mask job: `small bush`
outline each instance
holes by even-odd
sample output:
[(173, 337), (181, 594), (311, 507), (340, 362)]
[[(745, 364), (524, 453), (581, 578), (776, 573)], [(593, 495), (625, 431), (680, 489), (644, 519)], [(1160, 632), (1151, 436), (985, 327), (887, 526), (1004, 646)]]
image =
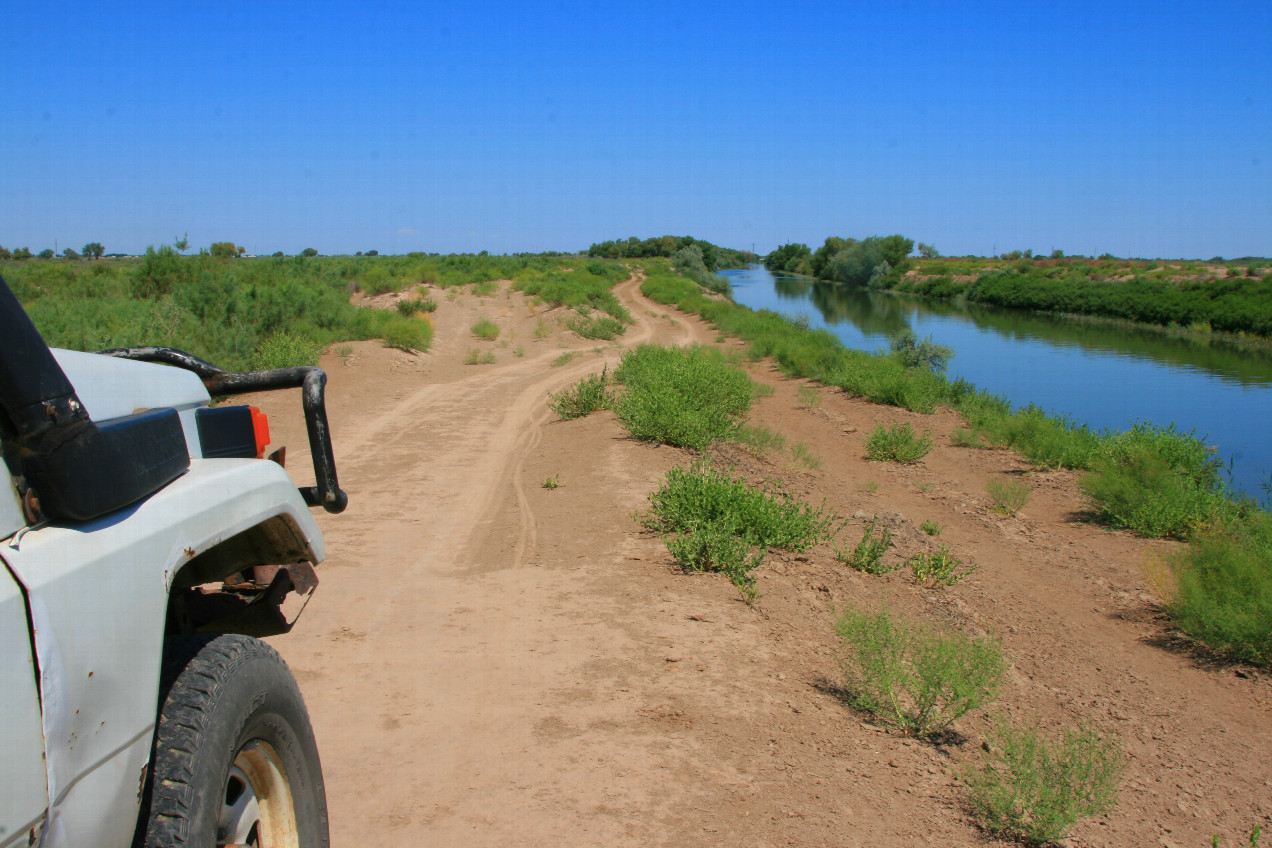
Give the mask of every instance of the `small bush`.
[(562, 420), (570, 420), (587, 415), (597, 410), (611, 408), (613, 403), (613, 396), (609, 386), (609, 378), (606, 367), (602, 372), (584, 378), (570, 388), (550, 396), (549, 406)]
[(1174, 588), (1167, 600), (1167, 608), (1183, 632), (1238, 660), (1272, 668), (1272, 516), (1261, 511), (1224, 532), (1211, 532), (1196, 539), (1171, 561)]
[(487, 319), (482, 319), (471, 327), (471, 331), (474, 336), (481, 339), (492, 341), (498, 337), (500, 333), (499, 327), (494, 323)]
[(381, 337), (385, 346), (409, 352), (413, 350), (422, 351), (427, 350), (431, 343), (433, 332), (432, 325), (426, 320), (421, 320), (389, 315), (381, 328)]
[(547, 322), (539, 318), (533, 332), (534, 338), (540, 340), (545, 339), (551, 335), (552, 329), (551, 325)]
[(909, 558), (906, 562), (912, 572), (915, 582), (928, 588), (953, 586), (976, 571), (978, 567), (975, 563), (969, 562), (965, 564), (960, 558), (954, 556), (947, 545), (942, 545), (937, 551), (919, 553)]
[(1078, 819), (1107, 812), (1115, 807), (1123, 756), (1115, 739), (1104, 739), (1094, 728), (1065, 729), (1058, 740), (1049, 740), (1035, 723), (1016, 727), (1002, 719), (991, 736), (987, 761), (965, 773), (972, 809), (989, 830), (1015, 835), (1030, 845), (1042, 845), (1064, 838)]
[(926, 520), (921, 523), (920, 527), (923, 532), (930, 536), (939, 536), (943, 529), (943, 526), (936, 522), (930, 520)]
[(782, 549), (800, 552), (834, 537), (840, 526), (837, 517), (823, 506), (815, 507), (803, 502), (771, 483), (761, 487), (750, 486), (745, 480), (732, 478), (728, 472), (715, 468), (709, 459), (699, 458), (687, 468), (677, 467), (670, 469), (659, 489), (649, 496), (651, 508), (637, 519), (645, 528), (662, 533), (688, 533), (706, 526), (722, 527), (756, 547)]
[(842, 664), (848, 700), (852, 705), (918, 736), (930, 736), (947, 728), (958, 718), (995, 700), (1007, 666), (999, 645), (991, 639), (974, 639), (964, 634), (939, 632), (895, 618), (885, 606), (876, 613), (850, 609), (838, 615), (835, 627), (844, 649)]
[(914, 463), (930, 452), (933, 446), (933, 440), (930, 433), (925, 433), (921, 437), (917, 435), (909, 422), (887, 426), (880, 424), (872, 431), (866, 442), (866, 452), (869, 459), (880, 461), (892, 461), (904, 464)]
[(819, 470), (823, 466), (823, 461), (820, 457), (816, 456), (806, 444), (801, 442), (796, 442), (791, 449), (792, 458), (796, 464), (801, 466), (811, 471)]
[(473, 284), (472, 289), (473, 294), (479, 297), (489, 297), (494, 295), (498, 290), (498, 286), (492, 281), (481, 281)]
[(801, 385), (797, 391), (799, 402), (809, 408), (818, 408), (821, 404), (821, 395), (815, 387), (806, 385)]
[(493, 350), (483, 351), (475, 348), (471, 349), (464, 362), (468, 365), (472, 365), (493, 364), (496, 360), (496, 356)]
[(260, 345), (253, 359), (252, 366), (253, 370), (267, 370), (287, 367), (316, 365), (321, 354), (321, 346), (307, 337), (290, 333), (286, 331), (279, 331), (265, 339)]
[(994, 478), (987, 481), (987, 491), (993, 502), (993, 510), (1004, 516), (1014, 516), (1028, 501), (1032, 489), (1025, 481), (1011, 480), (1005, 481)]
[(574, 332), (583, 338), (591, 340), (611, 340), (626, 331), (626, 327), (623, 323), (607, 315), (593, 315), (589, 317), (570, 318), (566, 322), (567, 326)]
[(554, 475), (545, 479), (541, 485), (543, 489), (553, 490), (560, 487), (562, 485), (559, 479), (559, 475)]
[(615, 407), (628, 430), (638, 439), (702, 450), (718, 439), (732, 438), (740, 425), (740, 417), (751, 407), (756, 387), (745, 373), (729, 364), (718, 352), (708, 348), (669, 348), (650, 345), (643, 345), (624, 354), (614, 378), (627, 388)]
[(424, 310), (423, 302), (419, 300), (407, 299), (396, 301), (395, 306), (398, 313), (408, 317), (416, 314)]
[(985, 449), (991, 447), (984, 440), (980, 433), (973, 430), (962, 428), (958, 428), (950, 433), (950, 446), (973, 449)]
[(852, 551), (840, 548), (837, 544), (833, 546), (837, 560), (857, 570), (873, 574), (884, 574), (896, 570), (901, 564), (886, 566), (881, 563), (882, 555), (892, 546), (891, 531), (885, 526), (878, 538), (874, 535), (878, 520), (877, 513), (866, 526), (861, 540)]

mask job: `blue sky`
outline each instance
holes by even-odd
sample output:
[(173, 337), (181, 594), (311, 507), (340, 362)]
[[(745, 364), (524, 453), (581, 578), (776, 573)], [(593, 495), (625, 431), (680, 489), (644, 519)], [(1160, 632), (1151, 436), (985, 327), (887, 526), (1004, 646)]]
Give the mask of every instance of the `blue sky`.
[(765, 252), (783, 242), (900, 232), (953, 255), (1025, 249), (1153, 257), (1272, 256), (1272, 3), (1262, 2), (698, 2), (470, 2), (446, 3), (9, 3), (0, 40), (0, 246), (61, 247), (101, 241), (108, 251), (134, 253), (188, 233), (192, 247), (229, 239), (258, 254), (314, 247), (323, 253), (577, 250), (602, 239), (678, 234)]

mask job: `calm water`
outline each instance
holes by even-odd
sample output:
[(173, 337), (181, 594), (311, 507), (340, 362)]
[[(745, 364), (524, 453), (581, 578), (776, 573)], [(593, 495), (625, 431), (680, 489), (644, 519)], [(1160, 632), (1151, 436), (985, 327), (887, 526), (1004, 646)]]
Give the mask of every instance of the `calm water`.
[(1233, 483), (1261, 500), (1272, 468), (1272, 357), (1168, 338), (1157, 332), (1129, 330), (1018, 311), (971, 305), (967, 307), (774, 275), (759, 265), (721, 272), (733, 284), (735, 301), (754, 309), (770, 309), (792, 317), (805, 316), (811, 325), (828, 328), (850, 347), (871, 352), (887, 346), (891, 335), (907, 327), (955, 350), (948, 373), (1009, 399), (1016, 407), (1030, 404), (1071, 417), (1095, 428), (1125, 428), (1138, 419), (1194, 431), (1215, 447), (1225, 462), (1231, 461)]

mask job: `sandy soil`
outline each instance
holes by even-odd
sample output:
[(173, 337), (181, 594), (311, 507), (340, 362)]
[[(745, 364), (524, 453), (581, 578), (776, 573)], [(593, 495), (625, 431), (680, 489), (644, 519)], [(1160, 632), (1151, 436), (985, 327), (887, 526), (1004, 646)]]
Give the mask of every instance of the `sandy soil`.
[[(1250, 669), (1211, 664), (1179, 647), (1140, 572), (1170, 547), (1086, 524), (1072, 474), (1033, 472), (1011, 453), (949, 447), (954, 415), (918, 416), (819, 389), (817, 406), (800, 401), (799, 386), (762, 363), (752, 371), (776, 392), (758, 403), (752, 419), (807, 445), (823, 466), (813, 472), (785, 457), (730, 456), (748, 478), (780, 477), (792, 490), (855, 519), (846, 532), (855, 542), (865, 518), (878, 512), (895, 530), (897, 559), (942, 541), (981, 567), (973, 577), (946, 591), (917, 589), (899, 572), (883, 577), (858, 574), (836, 563), (827, 545), (798, 556), (771, 555), (756, 574), (764, 599), (749, 609), (722, 576), (679, 574), (662, 544), (631, 520), (669, 467), (687, 462), (687, 452), (633, 442), (609, 412), (562, 423), (546, 407), (547, 396), (619, 359), (623, 347), (646, 341), (721, 344), (710, 327), (645, 301), (632, 281), (619, 287), (637, 320), (620, 345), (598, 347), (557, 326), (554, 311), (533, 307), (504, 283), (493, 297), (437, 292), (436, 341), (430, 353), (410, 354), (359, 342), (324, 357), (340, 478), (351, 504), (342, 516), (319, 515), (329, 549), (318, 592), (292, 634), (274, 640), (299, 678), (320, 740), (335, 846), (631, 845), (968, 846), (1001, 844), (976, 828), (956, 775), (984, 739), (984, 714), (959, 721), (963, 741), (936, 747), (873, 724), (837, 700), (833, 609), (887, 599), (899, 613), (1000, 636), (1013, 666), (997, 710), (1058, 726), (1087, 720), (1120, 736), (1129, 758), (1116, 811), (1078, 825), (1069, 845), (1208, 847), (1212, 833), (1231, 846), (1272, 811), (1272, 680)], [(932, 431), (938, 447), (915, 467), (873, 463), (863, 458), (863, 436), (877, 423), (898, 420)], [(295, 397), (263, 397), (277, 442), (292, 444), (292, 472), (304, 483), (304, 436)], [(1031, 501), (1014, 519), (991, 512), (985, 482), (1023, 475), (1034, 489)], [(501, 326), (498, 342), (477, 341), (468, 329), (482, 316)], [(495, 364), (464, 365), (473, 349), (495, 352)], [(937, 541), (917, 529), (927, 519), (944, 525)]]

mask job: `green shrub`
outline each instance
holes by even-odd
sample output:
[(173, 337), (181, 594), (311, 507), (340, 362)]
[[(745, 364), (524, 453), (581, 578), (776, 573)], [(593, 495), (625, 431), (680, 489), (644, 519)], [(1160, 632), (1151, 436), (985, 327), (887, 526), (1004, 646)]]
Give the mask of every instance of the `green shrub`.
[(910, 557), (905, 564), (911, 569), (915, 582), (929, 588), (953, 586), (976, 571), (979, 567), (973, 562), (964, 563), (960, 558), (954, 556), (947, 545), (942, 545), (937, 551), (920, 553)]
[(993, 502), (993, 510), (1004, 516), (1013, 516), (1027, 503), (1031, 493), (1031, 487), (1023, 481), (1013, 480), (1001, 480), (994, 478), (987, 481), (987, 491)]
[(917, 435), (911, 425), (907, 423), (888, 426), (878, 424), (866, 440), (866, 452), (869, 459), (880, 461), (892, 461), (904, 464), (914, 463), (930, 452), (934, 444), (930, 433), (926, 433), (921, 437)]
[(493, 350), (489, 350), (483, 351), (477, 348), (472, 348), (465, 359), (465, 364), (470, 365), (493, 364), (496, 360), (496, 356)]
[[(423, 301), (411, 299), (404, 299), (396, 302), (395, 307), (398, 313), (404, 316), (412, 316), (426, 310)], [(433, 307), (436, 308), (436, 303)]]
[(937, 631), (893, 617), (886, 605), (876, 613), (852, 609), (840, 613), (835, 626), (843, 648), (842, 664), (848, 701), (854, 706), (918, 736), (930, 736), (947, 728), (958, 718), (995, 700), (1007, 666), (999, 645), (991, 639), (974, 639), (961, 633)]
[(924, 520), (920, 526), (922, 531), (927, 535), (932, 536), (940, 535), (943, 529), (942, 525), (936, 522), (929, 520)]
[(877, 513), (866, 526), (861, 540), (851, 552), (835, 544), (834, 549), (837, 560), (857, 570), (873, 574), (884, 574), (896, 570), (901, 564), (886, 566), (881, 563), (882, 555), (892, 546), (891, 530), (885, 526), (878, 537), (874, 535), (878, 520)]
[(734, 441), (751, 449), (758, 454), (763, 455), (773, 451), (780, 451), (784, 449), (786, 441), (784, 436), (762, 425), (740, 425), (733, 434)]
[(698, 458), (688, 468), (676, 467), (669, 470), (658, 490), (649, 496), (651, 508), (637, 518), (644, 528), (666, 534), (684, 534), (706, 526), (724, 528), (754, 547), (783, 549), (799, 552), (832, 538), (839, 528), (837, 517), (823, 505), (817, 508), (801, 501), (772, 483), (757, 488), (714, 467), (709, 458)]
[(498, 290), (498, 286), (492, 281), (482, 281), (472, 285), (472, 291), (475, 296), (482, 297), (489, 297), (494, 295)]
[(565, 323), (573, 332), (586, 339), (593, 340), (597, 339), (610, 340), (625, 332), (626, 326), (616, 319), (606, 315), (594, 315), (586, 317), (568, 318)]
[(432, 342), (433, 328), (429, 321), (387, 315), (379, 332), (385, 346), (405, 351), (426, 351)]
[(471, 332), (475, 337), (486, 340), (491, 341), (497, 338), (500, 333), (499, 327), (494, 323), (487, 319), (482, 319), (471, 327)]
[(1114, 738), (1104, 739), (1094, 728), (1065, 729), (1058, 740), (1047, 739), (1036, 723), (1016, 727), (1001, 719), (991, 736), (987, 761), (965, 773), (972, 809), (988, 829), (1017, 836), (1030, 845), (1043, 845), (1064, 838), (1078, 819), (1111, 811), (1116, 804), (1118, 780), (1123, 766), (1120, 747)]
[(1268, 667), (1272, 665), (1272, 515), (1259, 511), (1225, 531), (1213, 531), (1197, 538), (1171, 561), (1175, 589), (1167, 600), (1168, 609), (1182, 631), (1235, 659)]
[(317, 364), (321, 351), (321, 346), (309, 338), (280, 330), (264, 340), (259, 347), (253, 360), (252, 366), (253, 370), (263, 370), (299, 366), (312, 366)]
[(750, 408), (756, 387), (745, 373), (727, 363), (720, 353), (709, 348), (668, 348), (651, 345), (643, 345), (624, 354), (614, 376), (626, 389), (614, 407), (626, 426), (635, 438), (702, 450), (715, 440), (733, 437), (740, 425), (739, 418)]
[(611, 408), (613, 401), (613, 396), (609, 386), (609, 378), (606, 367), (602, 372), (584, 378), (570, 388), (550, 396), (549, 406), (562, 420), (570, 420), (587, 415), (597, 410)]
[(438, 307), (437, 301), (430, 296), (426, 295), (414, 302), (419, 304), (421, 310), (428, 313), (435, 312)]
[(985, 449), (991, 447), (984, 440), (980, 433), (973, 430), (962, 428), (957, 428), (950, 433), (950, 446), (973, 449)]

